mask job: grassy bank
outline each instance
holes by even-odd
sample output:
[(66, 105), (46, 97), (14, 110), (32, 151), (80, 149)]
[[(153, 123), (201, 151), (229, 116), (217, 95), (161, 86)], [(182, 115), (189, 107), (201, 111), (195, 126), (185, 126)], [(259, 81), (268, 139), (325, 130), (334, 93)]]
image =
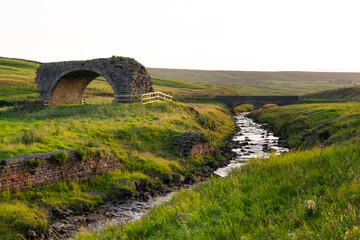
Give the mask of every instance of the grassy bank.
[(207, 182), (197, 186), (191, 191), (185, 190), (176, 195), (170, 202), (151, 210), (147, 216), (140, 220), (125, 226), (109, 228), (102, 233), (88, 234), (81, 234), (77, 239), (116, 239), (142, 239), (356, 239), (360, 237), (359, 225), (360, 189), (359, 185), (360, 163), (360, 143), (358, 138), (338, 146), (334, 146), (323, 149), (316, 148), (300, 152), (289, 153), (279, 157), (274, 156), (267, 159), (254, 160), (239, 171), (234, 171), (230, 177), (224, 179), (214, 178)]
[(34, 100), (38, 98), (38, 95), (36, 91), (36, 84), (34, 80), (36, 74), (35, 73), (36, 69), (40, 64), (28, 61), (3, 58), (0, 58), (0, 106), (13, 105), (15, 101)]
[(359, 101), (360, 99), (360, 87), (356, 86), (349, 86), (351, 87), (340, 88), (336, 88), (338, 89), (324, 91), (313, 93), (307, 94), (302, 96), (303, 99), (321, 99), (332, 100)]
[[(39, 63), (30, 61), (7, 58), (0, 57), (0, 106), (11, 106), (19, 102), (28, 101), (35, 101), (39, 100), (39, 94), (36, 92), (37, 86), (34, 80)], [(206, 84), (207, 85), (178, 80), (153, 77), (153, 86), (156, 91), (161, 91), (173, 95), (176, 101), (196, 102), (203, 101), (209, 102), (208, 99), (220, 94), (227, 95), (242, 95), (239, 91), (229, 87), (224, 87)], [(85, 98), (87, 102), (94, 102), (99, 103), (112, 101), (114, 92), (109, 83), (102, 77), (98, 77), (88, 85), (83, 97)]]
[[(292, 143), (292, 133), (301, 136), (305, 126), (312, 132), (324, 125), (324, 131), (331, 131), (331, 135), (325, 140), (312, 142), (306, 139), (302, 148), (309, 148), (317, 144), (333, 144), (329, 146), (288, 153), (281, 156), (273, 156), (268, 159), (258, 159), (243, 167), (241, 171), (235, 170), (227, 179), (213, 178), (191, 190), (184, 190), (174, 196), (170, 202), (151, 210), (148, 215), (139, 221), (123, 226), (110, 227), (101, 233), (81, 233), (77, 239), (149, 239), (339, 239), (356, 239), (360, 238), (359, 223), (360, 189), (359, 185), (360, 163), (360, 141), (357, 135), (352, 133), (358, 122), (359, 105), (351, 103), (326, 104), (305, 104), (282, 107), (268, 106), (251, 114), (258, 119), (265, 120), (289, 136)], [(317, 136), (323, 131), (318, 131)]]
[(30, 108), (19, 110), (0, 111), (0, 127), (1, 131), (0, 156), (5, 157), (38, 152), (46, 152), (58, 149), (71, 148), (69, 149), (83, 148), (104, 149), (116, 156), (126, 170), (107, 174), (87, 182), (78, 183), (71, 180), (23, 192), (14, 193), (4, 192), (0, 193), (0, 202), (13, 206), (19, 212), (14, 217), (20, 219), (22, 215), (32, 214), (36, 216), (32, 219), (25, 219), (21, 226), (11, 218), (7, 218), (13, 213), (6, 211), (0, 212), (0, 219), (6, 219), (0, 222), (0, 230), (11, 227), (12, 231), (0, 231), (0, 237), (10, 239), (14, 238), (14, 234), (30, 235), (24, 229), (31, 229), (42, 230), (47, 221), (43, 216), (54, 206), (58, 207), (61, 211), (68, 208), (78, 209), (82, 206), (90, 208), (99, 204), (117, 194), (117, 198), (121, 199), (122, 192), (133, 194), (135, 189), (134, 183), (128, 189), (124, 189), (121, 182), (126, 179), (130, 182), (143, 180), (148, 181), (153, 185), (161, 185), (163, 179), (171, 178), (177, 174), (184, 175), (203, 163), (201, 158), (183, 158), (179, 157), (178, 151), (174, 146), (176, 139), (184, 133), (190, 131), (203, 132), (214, 148), (220, 145), (223, 137), (233, 131), (234, 123), (228, 111), (224, 107), (208, 104), (191, 104), (187, 106), (177, 103), (158, 103), (146, 105), (109, 104), (91, 104), (79, 106), (60, 106), (48, 109)]
[(280, 107), (273, 105), (268, 105), (257, 111), (252, 112), (250, 116), (256, 120), (262, 121), (268, 123), (275, 129), (275, 133), (285, 138), (291, 147), (304, 149), (310, 147), (321, 144), (328, 145), (336, 143), (340, 143), (353, 137), (359, 136), (360, 117), (360, 105), (357, 103), (330, 103), (299, 104)]
[[(14, 103), (26, 100), (33, 101), (39, 100), (34, 80), (37, 63), (20, 60), (0, 58), (1, 75), (0, 110), (0, 159), (19, 155), (52, 151), (59, 149), (78, 149), (85, 148), (95, 150), (100, 149), (108, 151), (117, 158), (124, 168), (114, 171), (84, 182), (77, 182), (70, 180), (35, 188), (27, 191), (18, 191), (14, 192), (4, 191), (0, 193), (0, 239), (16, 239), (21, 237), (40, 236), (48, 227), (49, 218), (56, 212), (60, 213), (67, 209), (75, 211), (86, 211), (106, 201), (127, 199), (135, 194), (135, 183), (146, 182), (154, 187), (161, 187), (164, 182), (177, 178), (181, 175), (193, 174), (197, 167), (202, 166), (205, 160), (198, 157), (180, 157), (175, 144), (184, 132), (204, 132), (204, 139), (210, 142), (213, 149), (222, 144), (222, 139), (234, 130), (234, 122), (226, 106), (205, 98), (217, 92), (239, 94), (236, 90), (213, 86), (207, 86), (175, 80), (154, 79), (154, 90), (171, 92), (177, 98), (186, 100), (186, 104), (177, 102), (155, 103), (147, 105), (133, 104), (112, 104), (112, 90), (109, 84), (101, 78), (94, 80), (88, 87), (85, 93), (88, 105), (66, 105), (49, 108), (43, 108), (31, 105), (23, 108), (11, 107)], [(192, 94), (200, 94), (203, 98), (194, 98)], [(130, 185), (123, 185), (125, 179)]]

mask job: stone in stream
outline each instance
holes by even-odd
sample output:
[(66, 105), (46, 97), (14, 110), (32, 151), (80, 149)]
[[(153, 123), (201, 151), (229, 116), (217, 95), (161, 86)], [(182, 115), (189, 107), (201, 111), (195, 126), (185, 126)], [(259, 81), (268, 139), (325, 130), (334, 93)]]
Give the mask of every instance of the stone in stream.
[(68, 217), (67, 219), (69, 222), (73, 224), (78, 223), (84, 224), (86, 221), (86, 217), (82, 216), (71, 216), (73, 217)]
[(73, 211), (69, 209), (66, 210), (62, 213), (66, 216), (70, 216), (73, 215)]
[(60, 230), (65, 224), (61, 222), (57, 222), (51, 225), (52, 230), (53, 229), (56, 230)]
[(96, 222), (105, 221), (108, 219), (105, 216), (97, 214), (90, 214), (86, 219), (87, 222)]
[(67, 231), (65, 232), (69, 231), (77, 229), (76, 228), (74, 224), (69, 223), (64, 225), (61, 227), (62, 232), (63, 231)]

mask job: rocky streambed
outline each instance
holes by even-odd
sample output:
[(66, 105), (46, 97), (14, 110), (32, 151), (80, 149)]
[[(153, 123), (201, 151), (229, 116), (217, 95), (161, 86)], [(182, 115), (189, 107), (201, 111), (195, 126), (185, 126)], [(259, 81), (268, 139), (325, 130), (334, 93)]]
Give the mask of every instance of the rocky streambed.
[(287, 148), (282, 146), (280, 139), (271, 132), (268, 129), (266, 124), (261, 124), (254, 122), (251, 118), (246, 117), (247, 113), (241, 113), (237, 115), (236, 114), (235, 119), (236, 123), (240, 130), (236, 134), (233, 139), (232, 151), (236, 153), (235, 159), (231, 160), (227, 166), (217, 169), (214, 173), (222, 177), (226, 176), (230, 173), (233, 168), (241, 168), (241, 166), (249, 161), (254, 158), (261, 157), (268, 158), (270, 154), (274, 154), (278, 155), (284, 152), (288, 152), (290, 150)]
[[(136, 196), (128, 201), (119, 203), (109, 202), (100, 206), (96, 210), (88, 211), (82, 211), (82, 215), (76, 215), (70, 210), (63, 212), (56, 219), (51, 226), (47, 239), (68, 239), (74, 236), (80, 231), (101, 231), (106, 225), (116, 225), (125, 224), (130, 221), (138, 220), (153, 207), (158, 204), (168, 201), (171, 197), (181, 187), (188, 187), (209, 177), (214, 173), (219, 176), (225, 177), (231, 172), (233, 168), (239, 168), (253, 158), (260, 157), (267, 157), (271, 154), (280, 154), (289, 150), (281, 146), (279, 139), (266, 129), (266, 125), (256, 123), (251, 119), (246, 117), (246, 113), (242, 113), (235, 116), (235, 120), (239, 129), (235, 136), (228, 140), (227, 145), (215, 153), (215, 161), (209, 162), (203, 167), (196, 170), (196, 173), (181, 177), (178, 182), (171, 182), (166, 186), (155, 189), (145, 184), (136, 186)], [(53, 209), (56, 216), (56, 209)]]
[(80, 231), (101, 231), (104, 227), (112, 225), (116, 226), (140, 219), (150, 209), (156, 205), (160, 204), (169, 200), (173, 194), (172, 192), (163, 196), (155, 197), (149, 197), (148, 201), (129, 201), (121, 203), (115, 203), (111, 202), (103, 204), (96, 210), (92, 212), (85, 212), (81, 215), (74, 215), (70, 209), (64, 212), (65, 216), (60, 220), (52, 224), (47, 239), (70, 239)]

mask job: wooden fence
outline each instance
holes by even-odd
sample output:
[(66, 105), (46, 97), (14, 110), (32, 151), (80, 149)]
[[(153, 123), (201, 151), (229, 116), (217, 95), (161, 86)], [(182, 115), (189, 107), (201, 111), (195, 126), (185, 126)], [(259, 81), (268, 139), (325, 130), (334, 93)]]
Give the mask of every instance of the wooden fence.
[(153, 92), (151, 93), (142, 94), (136, 95), (114, 95), (114, 99), (116, 102), (120, 102), (129, 103), (138, 102), (142, 104), (146, 104), (154, 102), (168, 101), (172, 101), (172, 96), (169, 95), (161, 92)]

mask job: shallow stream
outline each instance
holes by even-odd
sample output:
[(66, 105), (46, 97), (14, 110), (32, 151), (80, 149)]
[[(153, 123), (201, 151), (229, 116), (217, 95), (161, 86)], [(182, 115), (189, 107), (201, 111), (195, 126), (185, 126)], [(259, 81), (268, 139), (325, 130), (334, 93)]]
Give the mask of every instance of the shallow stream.
[[(156, 205), (168, 201), (175, 192), (160, 197), (154, 198), (150, 198), (148, 202), (135, 201), (123, 203), (107, 203), (103, 205), (96, 211), (92, 213), (85, 213), (80, 216), (72, 216), (65, 219), (52, 225), (53, 234), (50, 239), (64, 239), (73, 236), (76, 232), (85, 230), (92, 231), (101, 231), (106, 225), (117, 225), (140, 219), (150, 209)], [(239, 168), (253, 158), (262, 157), (267, 157), (271, 154), (280, 154), (289, 150), (279, 145), (279, 138), (275, 136), (270, 132), (264, 128), (264, 124), (255, 123), (252, 119), (246, 117), (247, 113), (242, 113), (235, 116), (236, 124), (240, 127), (240, 131), (234, 136), (233, 140), (237, 143), (235, 148), (232, 149), (238, 156), (225, 167), (217, 169), (214, 173), (222, 177), (226, 177), (231, 172), (233, 168)]]
[(233, 140), (237, 143), (237, 147), (233, 148), (232, 151), (236, 152), (236, 158), (230, 162), (230, 164), (225, 167), (217, 169), (214, 173), (222, 177), (226, 176), (230, 173), (233, 168), (239, 168), (250, 160), (254, 158), (262, 157), (266, 158), (270, 156), (270, 154), (274, 154), (278, 155), (284, 152), (288, 152), (289, 148), (281, 147), (279, 143), (279, 138), (273, 135), (273, 133), (265, 129), (266, 124), (259, 124), (255, 122), (250, 118), (246, 117), (247, 113), (241, 113), (235, 116), (235, 121), (241, 130), (234, 136)]

